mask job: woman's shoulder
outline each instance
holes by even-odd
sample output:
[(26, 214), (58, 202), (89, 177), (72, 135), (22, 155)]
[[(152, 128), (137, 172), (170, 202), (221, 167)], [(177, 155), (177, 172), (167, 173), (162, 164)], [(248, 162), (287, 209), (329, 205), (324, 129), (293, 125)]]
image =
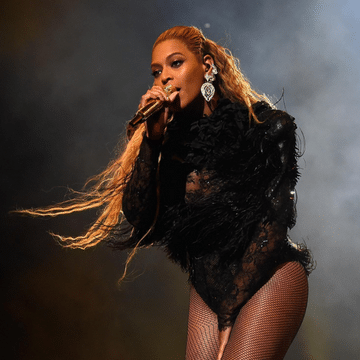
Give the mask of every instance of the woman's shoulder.
[[(261, 123), (270, 122), (268, 123), (289, 124), (294, 124), (294, 117), (289, 114), (285, 111), (279, 110), (272, 105), (265, 101), (258, 101), (251, 106), (256, 116)], [(226, 98), (219, 99), (218, 105), (213, 113), (211, 117), (226, 116), (240, 117), (240, 118), (248, 120), (249, 116), (249, 110), (247, 106), (239, 102), (233, 102)]]
[(295, 122), (295, 118), (289, 114), (285, 111), (277, 109), (264, 102), (258, 102), (253, 105), (253, 109), (258, 121), (258, 122), (255, 126), (261, 131), (265, 132), (264, 136), (274, 139), (282, 138), (294, 133), (297, 127)]
[(294, 133), (296, 129), (295, 119), (285, 111), (277, 109), (265, 101), (260, 101), (252, 105), (252, 109), (257, 119), (250, 120), (248, 106), (239, 102), (233, 102), (225, 98), (219, 100), (217, 106), (211, 115), (200, 119), (192, 123), (191, 131), (202, 139), (203, 143), (207, 138), (213, 146), (217, 140), (222, 142), (224, 139), (231, 142), (231, 138), (239, 142), (239, 139), (253, 141), (254, 137), (257, 138), (269, 137), (275, 140), (284, 136)]
[(268, 123), (273, 130), (279, 130), (296, 126), (295, 122), (295, 118), (283, 110), (276, 109), (276, 108), (264, 102), (258, 102), (253, 105), (254, 112), (258, 119), (260, 123)]

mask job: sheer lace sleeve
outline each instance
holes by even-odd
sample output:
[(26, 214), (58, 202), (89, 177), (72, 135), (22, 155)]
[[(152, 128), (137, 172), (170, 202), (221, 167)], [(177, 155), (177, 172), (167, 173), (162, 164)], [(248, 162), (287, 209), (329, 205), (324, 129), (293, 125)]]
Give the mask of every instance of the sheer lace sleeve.
[(222, 330), (227, 327), (232, 326), (238, 313), (242, 307), (250, 298), (271, 276), (271, 272), (278, 264), (279, 255), (286, 244), (286, 228), (275, 223), (266, 225), (259, 225), (259, 226), (252, 240), (243, 257), (240, 265), (234, 278), (230, 293), (220, 304), (218, 315), (219, 330)]
[(161, 145), (161, 141), (153, 141), (144, 136), (144, 138), (141, 145), (139, 154), (135, 162), (134, 167), (124, 191), (122, 204), (124, 214), (128, 222), (136, 228), (141, 229), (149, 228), (154, 220), (157, 206), (157, 178), (156, 180), (157, 173), (158, 161)]
[(240, 309), (249, 299), (270, 277), (272, 272), (279, 263), (283, 262), (291, 246), (287, 238), (287, 229), (292, 226), (295, 221), (294, 208), (294, 189), (297, 179), (298, 173), (296, 161), (296, 149), (295, 132), (296, 126), (291, 117), (283, 112), (271, 110), (268, 120), (270, 124), (262, 143), (263, 151), (268, 152), (267, 165), (269, 177), (269, 185), (265, 192), (265, 201), (268, 202), (267, 211), (264, 215), (264, 220), (257, 225), (242, 258), (240, 263), (236, 263), (231, 271), (233, 276), (230, 284), (226, 291), (226, 295), (220, 303), (218, 311), (219, 329), (223, 329), (232, 325)]

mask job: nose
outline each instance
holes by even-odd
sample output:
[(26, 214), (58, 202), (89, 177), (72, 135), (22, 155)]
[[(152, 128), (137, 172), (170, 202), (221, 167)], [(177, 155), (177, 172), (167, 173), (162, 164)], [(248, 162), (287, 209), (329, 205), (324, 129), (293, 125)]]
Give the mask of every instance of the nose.
[(163, 85), (167, 85), (169, 81), (173, 79), (173, 78), (170, 71), (169, 71), (165, 69), (164, 68), (161, 74), (161, 81)]

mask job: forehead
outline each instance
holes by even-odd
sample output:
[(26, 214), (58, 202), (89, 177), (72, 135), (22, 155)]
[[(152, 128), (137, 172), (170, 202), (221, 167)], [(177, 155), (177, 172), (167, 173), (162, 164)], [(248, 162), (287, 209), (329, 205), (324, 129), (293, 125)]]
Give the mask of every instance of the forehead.
[(176, 39), (172, 39), (170, 40), (166, 40), (161, 42), (154, 47), (152, 54), (152, 62), (159, 62), (174, 53), (180, 53), (186, 56), (192, 57), (196, 57), (196, 55), (192, 53), (182, 41)]

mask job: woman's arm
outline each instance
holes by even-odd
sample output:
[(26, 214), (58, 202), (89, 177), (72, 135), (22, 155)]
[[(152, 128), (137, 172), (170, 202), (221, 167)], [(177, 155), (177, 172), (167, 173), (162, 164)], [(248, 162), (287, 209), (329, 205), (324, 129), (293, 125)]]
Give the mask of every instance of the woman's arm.
[[(155, 114), (148, 119), (145, 124), (145, 133), (140, 148), (139, 154), (136, 160), (131, 174), (123, 193), (122, 208), (125, 216), (129, 223), (138, 229), (149, 229), (155, 218), (158, 204), (157, 187), (157, 175), (158, 163), (163, 137), (170, 114), (169, 108), (178, 95), (177, 91), (173, 93), (168, 97), (162, 88), (154, 86), (142, 96), (139, 106), (139, 109), (143, 107), (149, 102), (155, 100), (159, 100), (165, 103), (163, 110)], [(132, 136), (135, 129), (128, 128), (128, 135)]]
[(238, 313), (241, 308), (258, 289), (268, 280), (271, 275), (271, 271), (278, 265), (278, 260), (287, 244), (286, 231), (286, 227), (280, 225), (275, 223), (264, 225), (259, 225), (254, 236), (243, 257), (238, 271), (234, 278), (231, 293), (221, 304), (218, 316), (220, 330), (224, 330), (228, 327), (232, 326)]
[(296, 127), (292, 117), (285, 112), (270, 110), (265, 115), (269, 123), (269, 127), (262, 142), (262, 151), (268, 154), (266, 164), (268, 173), (274, 174), (269, 179), (269, 184), (265, 193), (265, 200), (268, 204), (268, 210), (266, 216), (266, 221), (258, 225), (241, 261), (240, 267), (234, 279), (231, 295), (223, 301), (218, 317), (220, 333), (219, 338), (220, 346), (219, 357), (220, 359), (228, 340), (232, 326), (239, 311), (255, 293), (269, 278), (273, 270), (281, 259), (282, 254), (288, 246), (287, 239), (287, 229), (293, 225), (294, 219), (294, 188), (298, 176), (298, 172), (296, 160), (297, 154), (295, 133)]
[(127, 184), (124, 190), (122, 202), (122, 208), (125, 216), (128, 222), (135, 227), (141, 229), (149, 228), (154, 221), (157, 207), (157, 174), (158, 162), (161, 146), (161, 140), (151, 140), (145, 134), (140, 147), (139, 155), (135, 161), (134, 167)]

